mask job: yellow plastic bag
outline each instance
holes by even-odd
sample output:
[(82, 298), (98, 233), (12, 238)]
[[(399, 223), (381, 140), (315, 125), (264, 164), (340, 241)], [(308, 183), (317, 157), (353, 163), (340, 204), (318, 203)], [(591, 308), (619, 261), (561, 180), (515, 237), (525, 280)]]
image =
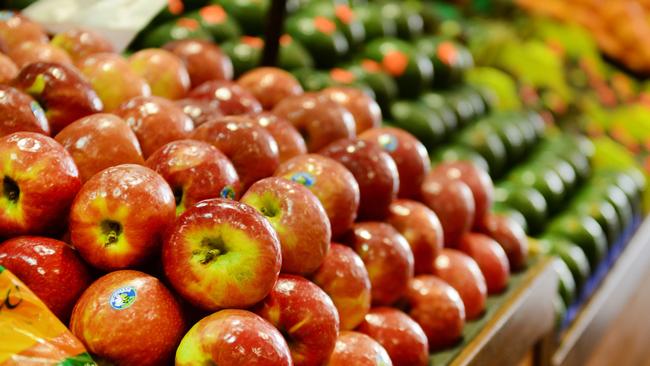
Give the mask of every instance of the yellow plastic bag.
[(47, 365), (68, 366), (92, 366), (96, 364), (89, 355), (82, 344), (30, 289), (4, 267), (0, 266), (0, 366), (43, 366)]

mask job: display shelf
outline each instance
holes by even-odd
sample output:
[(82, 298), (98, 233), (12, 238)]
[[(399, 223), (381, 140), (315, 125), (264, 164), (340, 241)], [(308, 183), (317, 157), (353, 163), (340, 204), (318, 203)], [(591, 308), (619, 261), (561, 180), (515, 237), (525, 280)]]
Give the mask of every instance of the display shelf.
[(430, 365), (510, 365), (518, 363), (532, 347), (536, 344), (553, 328), (555, 320), (553, 305), (551, 300), (557, 291), (557, 278), (552, 266), (554, 259), (541, 256), (531, 262), (528, 271), (512, 275), (509, 288), (503, 295), (488, 297), (486, 314), (480, 319), (467, 323), (463, 341), (451, 349), (435, 353), (431, 356)]
[(585, 365), (610, 323), (619, 313), (635, 292), (650, 263), (650, 217), (646, 217), (631, 238), (627, 245), (611, 268), (608, 274), (586, 302), (569, 327), (561, 335), (551, 334), (545, 340), (538, 356), (538, 364), (545, 366), (576, 365)]

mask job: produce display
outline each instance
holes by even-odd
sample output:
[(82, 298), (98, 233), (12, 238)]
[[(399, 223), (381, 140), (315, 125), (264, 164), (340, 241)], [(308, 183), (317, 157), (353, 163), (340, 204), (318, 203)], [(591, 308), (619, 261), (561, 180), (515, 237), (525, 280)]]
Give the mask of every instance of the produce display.
[[(541, 254), (559, 257), (553, 266), (559, 278), (557, 316), (566, 327), (622, 248), (643, 214), (644, 175), (632, 165), (602, 167), (602, 147), (571, 128), (561, 129), (566, 111), (552, 98), (527, 98), (525, 92), (542, 93), (542, 85), (509, 67), (506, 56), (490, 64), (487, 50), (475, 47), (481, 34), (470, 26), (449, 27), (449, 6), (426, 1), (289, 1), (276, 66), (261, 65), (269, 0), (217, 0), (209, 1), (172, 1), (140, 32), (124, 54), (116, 53), (106, 38), (84, 27), (51, 35), (21, 14), (4, 11), (0, 21), (0, 110), (0, 291), (8, 293), (3, 312), (19, 313), (34, 300), (42, 318), (64, 334), (70, 349), (53, 349), (45, 356), (54, 365), (69, 356), (80, 360), (64, 364), (167, 365), (428, 365), (467, 340), (473, 325), (484, 323), (494, 304)], [(0, 350), (0, 364), (20, 365), (24, 357), (42, 357), (25, 351), (55, 336), (30, 329), (34, 336), (8, 351)], [(28, 288), (30, 301), (12, 303), (8, 290), (13, 285)], [(549, 83), (549, 95), (562, 97), (565, 85)]]

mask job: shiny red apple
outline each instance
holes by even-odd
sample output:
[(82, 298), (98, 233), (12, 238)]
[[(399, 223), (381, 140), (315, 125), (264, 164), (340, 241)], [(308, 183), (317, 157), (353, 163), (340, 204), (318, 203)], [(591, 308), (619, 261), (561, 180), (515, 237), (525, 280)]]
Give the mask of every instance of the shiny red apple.
[(28, 95), (17, 89), (6, 85), (0, 85), (0, 115), (3, 117), (0, 120), (0, 136), (7, 135), (16, 132), (36, 132), (46, 135), (50, 135), (50, 127), (44, 112), (39, 104)]
[(66, 221), (66, 215), (74, 198), (81, 186), (78, 169), (69, 153), (53, 139), (44, 135), (32, 132), (17, 132), (0, 138), (0, 159), (3, 163), (0, 172), (2, 187), (0, 191), (0, 236), (5, 238), (20, 235), (59, 232)]
[(230, 59), (218, 46), (211, 42), (197, 39), (186, 39), (172, 42), (165, 44), (163, 48), (173, 53), (177, 56), (184, 62), (189, 74), (192, 88), (196, 87), (207, 81), (216, 80), (231, 80), (233, 77), (233, 66)]
[(193, 120), (195, 127), (197, 127), (205, 123), (218, 118), (223, 117), (223, 113), (219, 110), (219, 104), (217, 101), (203, 100), (184, 98), (174, 102), (181, 107), (184, 113)]
[(464, 233), (469, 231), (474, 221), (475, 207), (472, 191), (462, 180), (450, 179), (445, 176), (436, 175), (433, 171), (426, 177), (422, 187), (421, 195), (423, 204), (424, 203), (435, 212), (439, 219), (443, 229), (444, 239), (445, 246), (450, 247), (457, 245), (459, 239)]
[(73, 62), (69, 55), (63, 50), (55, 46), (48, 43), (32, 42), (22, 42), (8, 50), (8, 55), (16, 65), (17, 67), (22, 68), (29, 64), (39, 62), (50, 62), (70, 66)]
[(390, 224), (398, 231), (402, 234), (409, 244), (414, 256), (414, 274), (427, 274), (432, 272), (432, 263), (443, 248), (443, 232), (441, 224), (436, 214), (426, 206), (416, 201), (402, 199), (394, 200), (389, 207), (390, 213), (386, 220)]
[(368, 336), (362, 333), (351, 331), (341, 331), (336, 342), (335, 348), (326, 364), (329, 366), (391, 366), (393, 365), (389, 355), (383, 346)]
[(437, 258), (434, 263), (434, 274), (453, 287), (459, 294), (465, 307), (465, 313), (468, 320), (476, 319), (482, 315), (486, 307), (487, 288), (485, 278), (475, 260), (458, 250), (445, 248)]
[(158, 252), (165, 232), (174, 223), (175, 215), (174, 196), (169, 186), (162, 177), (150, 169), (139, 165), (123, 164), (106, 169), (96, 174), (84, 184), (74, 200), (70, 212), (70, 238), (72, 243), (86, 261), (95, 267), (104, 270), (112, 270), (131, 267), (142, 264)]
[(369, 129), (380, 127), (382, 120), (382, 115), (380, 107), (375, 100), (358, 88), (339, 86), (335, 86), (324, 89), (321, 93), (333, 101), (347, 109), (354, 117), (357, 135)]
[(360, 202), (358, 214), (360, 219), (382, 219), (388, 216), (390, 203), (396, 198), (400, 183), (397, 167), (391, 157), (374, 144), (358, 139), (343, 139), (330, 144), (318, 153), (338, 161), (346, 167), (354, 176), (359, 185), (360, 191)]
[(529, 251), (528, 238), (525, 232), (519, 223), (509, 217), (495, 213), (488, 213), (483, 219), (481, 226), (480, 231), (494, 239), (504, 250), (509, 262), (511, 270), (516, 271), (526, 268)]
[(83, 294), (75, 306), (70, 323), (70, 329), (84, 344), (91, 353), (108, 362), (128, 366), (154, 366), (163, 365), (173, 360), (174, 352), (185, 331), (185, 322), (179, 305), (169, 290), (156, 278), (141, 272), (129, 270), (120, 270), (105, 275), (93, 283)]
[(45, 31), (38, 23), (31, 21), (27, 18), (19, 14), (11, 13), (7, 13), (8, 17), (0, 21), (0, 43), (5, 45), (7, 49), (16, 47), (23, 43), (29, 42), (44, 43), (48, 43), (48, 37)]
[(285, 120), (271, 113), (263, 112), (250, 117), (256, 122), (270, 133), (277, 143), (280, 162), (283, 162), (296, 156), (306, 154), (307, 150), (305, 142), (303, 138), (297, 130), (289, 123)]
[(309, 152), (315, 152), (320, 150), (329, 144), (340, 139), (354, 138), (356, 134), (355, 131), (354, 119), (350, 112), (336, 103), (321, 95), (316, 93), (303, 93), (305, 94), (286, 98), (279, 102), (273, 109), (274, 114), (285, 119), (295, 126), (304, 138)]
[(265, 110), (270, 110), (281, 101), (286, 98), (299, 95), (304, 92), (302, 87), (296, 78), (290, 73), (281, 69), (273, 67), (258, 67), (243, 74), (237, 81), (238, 84), (249, 91), (258, 99)]
[(482, 272), (486, 282), (488, 294), (496, 294), (505, 290), (507, 286), (510, 275), (510, 271), (508, 259), (504, 250), (499, 244), (487, 235), (476, 233), (466, 233), (461, 238), (459, 244), (458, 249), (466, 253), (475, 260)]
[(256, 307), (256, 312), (283, 333), (290, 349), (294, 365), (299, 366), (314, 366), (321, 365), (327, 360), (334, 349), (339, 330), (339, 319), (336, 308), (329, 296), (313, 283), (301, 277), (292, 275), (281, 275), (272, 290), (262, 303)]
[(114, 52), (114, 46), (105, 37), (93, 30), (88, 28), (74, 27), (56, 34), (49, 43), (66, 51), (75, 62), (86, 56), (93, 54), (107, 52)]
[(331, 225), (332, 237), (336, 238), (348, 231), (356, 219), (360, 198), (359, 186), (354, 177), (344, 166), (335, 160), (317, 154), (308, 154), (295, 157), (281, 164), (275, 172), (275, 176), (280, 176), (302, 184), (309, 189), (318, 197), (328, 216)]
[(190, 81), (188, 72), (182, 60), (174, 54), (163, 49), (159, 49), (151, 48), (138, 51), (131, 55), (128, 60), (129, 64), (136, 74), (140, 75), (150, 86), (152, 95), (158, 96), (173, 100), (183, 98), (189, 90), (190, 86)]
[(244, 114), (253, 115), (262, 111), (262, 107), (259, 101), (251, 93), (234, 82), (226, 80), (214, 80), (205, 82), (192, 90), (188, 95), (189, 98), (214, 101), (218, 102), (220, 111), (225, 115), (240, 115)]
[(138, 164), (143, 165), (144, 161), (137, 138), (126, 122), (117, 116), (110, 114), (99, 113), (84, 117), (70, 124), (58, 133), (55, 138), (72, 156), (79, 170), (80, 178), (84, 182), (103, 169), (122, 164)]

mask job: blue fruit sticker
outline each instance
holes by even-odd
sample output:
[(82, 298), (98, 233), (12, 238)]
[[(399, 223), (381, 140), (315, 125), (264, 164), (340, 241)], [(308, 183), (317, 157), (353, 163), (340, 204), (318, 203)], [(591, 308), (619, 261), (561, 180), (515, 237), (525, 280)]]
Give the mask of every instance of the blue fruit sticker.
[(136, 300), (137, 294), (135, 288), (131, 286), (127, 286), (118, 289), (114, 291), (111, 295), (109, 299), (109, 303), (112, 308), (116, 310), (123, 310), (131, 306)]
[(294, 174), (293, 174), (290, 179), (295, 182), (304, 185), (302, 186), (310, 187), (314, 185), (316, 180), (314, 176), (312, 174), (305, 172), (298, 172)]
[(379, 136), (378, 141), (380, 145), (385, 151), (389, 152), (393, 152), (397, 149), (398, 145), (398, 142), (396, 138), (391, 134), (383, 134)]
[(220, 195), (220, 197), (227, 199), (235, 199), (235, 192), (232, 186), (226, 186), (221, 190)]

